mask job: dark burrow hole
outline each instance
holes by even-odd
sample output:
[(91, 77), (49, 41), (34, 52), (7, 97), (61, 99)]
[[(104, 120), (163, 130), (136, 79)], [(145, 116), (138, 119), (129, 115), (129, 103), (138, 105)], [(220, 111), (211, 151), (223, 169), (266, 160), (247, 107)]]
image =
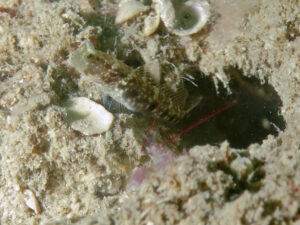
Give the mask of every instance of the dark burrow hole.
[[(213, 145), (217, 145), (227, 140), (233, 148), (247, 148), (250, 144), (257, 143), (261, 144), (264, 139), (269, 135), (278, 135), (279, 131), (285, 129), (285, 122), (283, 117), (280, 113), (282, 104), (280, 97), (272, 86), (266, 80), (262, 85), (261, 81), (253, 76), (247, 77), (239, 70), (234, 67), (229, 67), (225, 71), (230, 78), (229, 86), (232, 93), (230, 95), (225, 88), (220, 85), (217, 93), (215, 84), (210, 76), (206, 76), (196, 69), (187, 71), (189, 75), (195, 79), (186, 81), (185, 85), (189, 93), (188, 103), (193, 104), (193, 101), (201, 96), (202, 98), (200, 102), (183, 120), (173, 123), (162, 121), (160, 119), (151, 127), (155, 117), (153, 113), (149, 115), (136, 113), (126, 126), (132, 127), (137, 138), (146, 144), (161, 143), (163, 144), (168, 143), (170, 148), (188, 149), (194, 146), (208, 144)], [(175, 135), (180, 133), (196, 123), (200, 120), (229, 105), (233, 105), (219, 114), (209, 119), (185, 133), (181, 137), (181, 143), (172, 140)], [(111, 112), (120, 113), (132, 113), (124, 107), (108, 97), (103, 103)]]
[(245, 148), (254, 143), (261, 143), (270, 134), (276, 136), (280, 130), (285, 129), (285, 122), (283, 116), (279, 114), (282, 103), (280, 97), (271, 85), (266, 82), (263, 85), (260, 80), (252, 76), (247, 77), (239, 70), (234, 67), (228, 67), (225, 71), (231, 78), (229, 85), (232, 94), (228, 95), (228, 91), (220, 86), (218, 95), (216, 91), (215, 85), (211, 78), (203, 75), (196, 70), (189, 74), (195, 77), (194, 83), (196, 83), (197, 87), (190, 82), (185, 82), (190, 95), (190, 100), (199, 96), (203, 97), (199, 105), (194, 109), (189, 114), (185, 119), (176, 124), (176, 128), (180, 131), (217, 110), (237, 100), (235, 105), (209, 120), (184, 134), (183, 133), (182, 139), (184, 147), (189, 148), (196, 145), (213, 144), (218, 144), (226, 140), (229, 142), (232, 147), (239, 148)]

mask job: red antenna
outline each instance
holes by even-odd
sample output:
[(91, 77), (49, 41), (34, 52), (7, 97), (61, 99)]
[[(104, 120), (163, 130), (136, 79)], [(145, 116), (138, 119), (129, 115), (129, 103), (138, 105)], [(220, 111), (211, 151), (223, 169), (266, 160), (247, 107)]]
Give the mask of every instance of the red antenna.
[[(231, 102), (223, 107), (213, 112), (207, 116), (197, 121), (190, 125), (186, 128), (182, 130), (182, 131), (175, 135), (161, 145), (165, 146), (173, 142), (184, 134), (198, 126), (204, 123), (210, 119), (222, 113), (235, 105), (238, 101), (238, 99), (236, 99)], [(144, 145), (145, 146), (151, 131), (153, 131), (153, 129), (157, 121), (159, 114), (159, 107), (158, 105), (156, 112), (156, 114), (150, 127), (146, 135), (146, 137), (144, 140), (142, 150), (142, 151), (146, 152), (145, 151)]]
[(238, 99), (235, 99), (235, 100), (231, 102), (223, 107), (213, 112), (207, 116), (197, 121), (186, 128), (182, 130), (182, 131), (175, 135), (167, 141), (163, 143), (163, 145), (167, 145), (170, 143), (171, 143), (180, 137), (184, 134), (196, 127), (204, 123), (210, 119), (217, 116), (218, 115), (232, 107), (238, 102)]
[[(157, 121), (159, 114), (159, 107), (157, 107), (156, 114), (148, 131), (144, 140), (142, 147), (142, 151), (151, 157), (154, 164), (152, 168), (158, 170), (162, 170), (166, 165), (173, 157), (172, 151), (167, 148), (165, 149), (164, 147), (192, 129), (227, 110), (235, 105), (238, 101), (238, 98), (223, 107), (203, 118), (197, 121), (186, 128), (176, 135), (171, 138), (163, 144), (155, 143), (154, 146), (156, 151), (149, 151), (144, 148), (145, 145), (148, 140), (150, 133), (153, 129)], [(131, 178), (130, 185), (132, 187), (139, 187), (149, 172), (149, 167), (141, 166), (136, 169), (133, 173)]]

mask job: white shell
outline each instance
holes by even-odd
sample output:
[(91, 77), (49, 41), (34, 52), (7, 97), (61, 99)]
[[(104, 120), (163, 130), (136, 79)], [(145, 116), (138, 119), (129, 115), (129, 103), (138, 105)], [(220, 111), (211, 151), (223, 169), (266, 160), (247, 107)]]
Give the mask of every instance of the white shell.
[(159, 15), (155, 14), (152, 14), (148, 15), (145, 19), (144, 23), (144, 27), (143, 32), (145, 36), (149, 36), (153, 34), (158, 28), (160, 23), (160, 19)]
[(175, 25), (176, 17), (175, 8), (174, 10), (173, 4), (171, 0), (154, 0), (155, 6), (155, 10), (157, 14), (161, 17), (161, 19), (164, 23), (167, 29), (172, 30)]
[(204, 0), (190, 0), (183, 2), (176, 0), (155, 0), (155, 9), (158, 15), (160, 16), (166, 27), (169, 31), (177, 35), (182, 36), (190, 35), (199, 32), (206, 24), (210, 16), (210, 7), (208, 2)]
[(69, 58), (69, 64), (77, 69), (81, 74), (85, 74), (85, 72), (84, 72), (89, 65), (89, 63), (86, 59), (87, 55), (92, 54), (92, 55), (97, 53), (94, 47), (90, 41), (84, 41), (77, 50), (72, 53)]
[(67, 121), (73, 129), (78, 131), (86, 135), (91, 135), (100, 134), (110, 129), (112, 125), (114, 118), (112, 114), (106, 110), (103, 106), (92, 101), (87, 98), (83, 97), (75, 97), (70, 99), (66, 105), (67, 113)]
[(142, 3), (136, 0), (133, 0), (129, 1), (120, 3), (116, 17), (115, 22), (117, 24), (123, 23), (124, 22), (138, 15), (139, 13), (144, 12), (150, 9), (150, 7), (148, 6), (143, 5)]
[(24, 200), (26, 205), (36, 213), (34, 214), (40, 214), (41, 212), (41, 208), (39, 203), (35, 195), (32, 190), (27, 189), (23, 192), (24, 196)]

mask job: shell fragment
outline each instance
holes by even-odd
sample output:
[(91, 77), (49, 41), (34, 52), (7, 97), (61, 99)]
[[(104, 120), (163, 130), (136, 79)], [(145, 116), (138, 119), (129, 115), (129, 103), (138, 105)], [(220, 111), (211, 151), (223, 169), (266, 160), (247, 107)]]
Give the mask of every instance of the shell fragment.
[(144, 27), (143, 32), (145, 36), (149, 36), (153, 34), (158, 28), (160, 23), (160, 17), (156, 14), (152, 14), (148, 15), (145, 19), (144, 23)]
[(116, 16), (115, 23), (118, 24), (122, 23), (136, 16), (140, 13), (144, 12), (150, 9), (150, 7), (148, 6), (143, 5), (141, 2), (134, 0), (133, 0), (122, 3), (121, 2)]
[(39, 214), (41, 213), (41, 209), (40, 204), (35, 195), (34, 192), (28, 189), (26, 189), (23, 194), (24, 194), (24, 199), (25, 203), (29, 208), (35, 212), (35, 214)]
[(112, 125), (114, 118), (112, 114), (106, 110), (103, 106), (92, 101), (87, 98), (83, 97), (74, 97), (69, 100), (66, 105), (67, 115), (66, 119), (72, 128), (73, 129), (78, 131), (86, 135), (91, 135), (100, 134), (110, 129)]

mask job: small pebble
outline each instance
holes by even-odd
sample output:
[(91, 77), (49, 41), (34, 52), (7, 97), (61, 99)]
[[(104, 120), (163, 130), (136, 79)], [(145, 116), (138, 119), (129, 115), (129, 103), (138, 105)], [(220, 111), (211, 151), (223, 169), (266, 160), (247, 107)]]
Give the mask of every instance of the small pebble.
[(35, 195), (32, 190), (26, 189), (23, 194), (24, 194), (24, 199), (25, 203), (29, 208), (35, 212), (35, 214), (40, 214), (41, 212), (41, 208), (39, 203)]
[(66, 105), (67, 113), (66, 121), (70, 124), (71, 128), (84, 134), (85, 135), (91, 135), (100, 134), (107, 131), (111, 128), (114, 118), (114, 116), (109, 112), (101, 105), (94, 102), (87, 98), (83, 97), (75, 97), (68, 100)]

